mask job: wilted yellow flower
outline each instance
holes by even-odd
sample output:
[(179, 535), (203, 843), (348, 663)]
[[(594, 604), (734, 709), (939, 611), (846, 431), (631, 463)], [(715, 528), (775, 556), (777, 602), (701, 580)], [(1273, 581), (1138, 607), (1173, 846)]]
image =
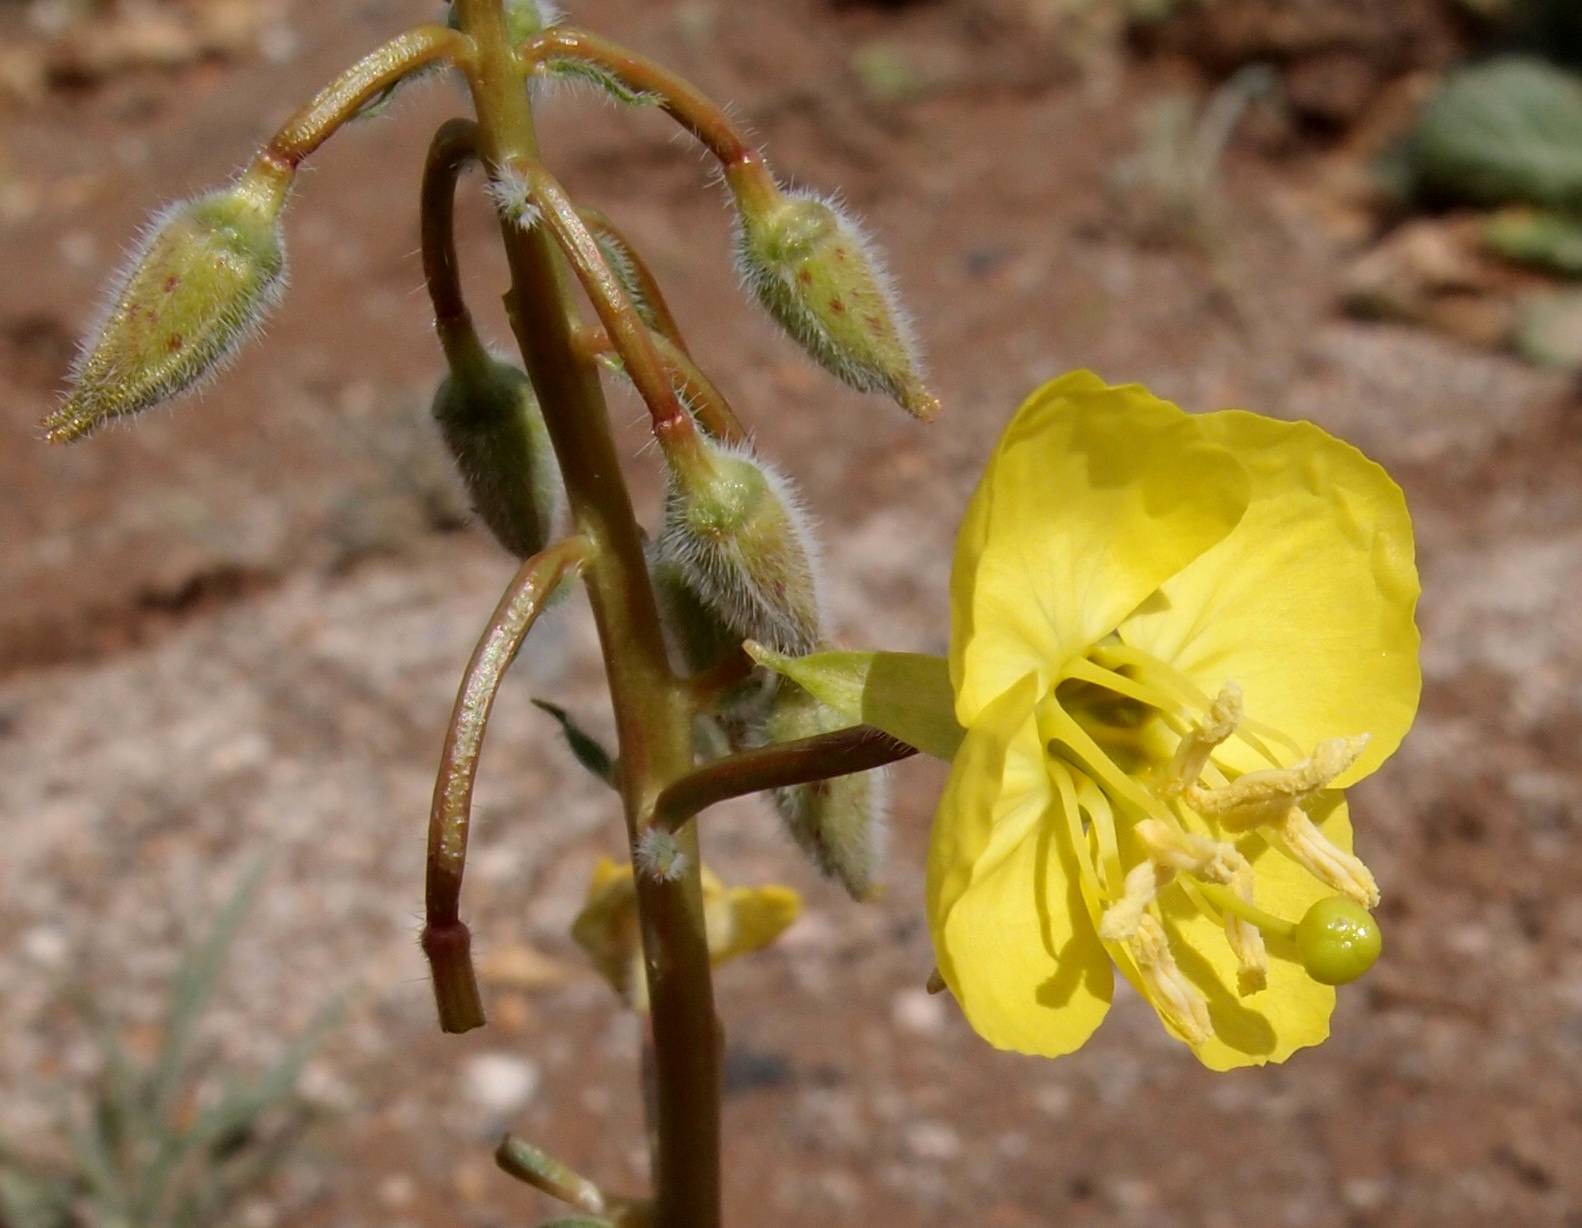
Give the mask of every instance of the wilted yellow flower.
[(1334, 982), (1359, 974), (1378, 952), (1377, 930), (1364, 911), (1379, 899), (1372, 875), (1354, 855), (1343, 789), (1372, 772), (1398, 745), (1414, 716), (1420, 687), (1411, 528), (1400, 490), (1376, 464), (1309, 423), (1280, 422), (1237, 410), (1192, 417), (1136, 386), (1112, 387), (1084, 371), (1051, 382), (1024, 404), (1000, 441), (966, 515), (954, 558), (951, 670), (957, 720), (966, 731), (936, 818), (929, 863), (928, 911), (940, 972), (976, 1030), (997, 1047), (1053, 1056), (1079, 1048), (1103, 1019), (1112, 997), (1112, 964), (1149, 1000), (1166, 1028), (1215, 1070), (1280, 1060), (1328, 1035)]
[[(602, 857), (595, 865), (585, 904), (572, 925), (572, 937), (583, 949), (601, 973), (634, 1010), (647, 1011), (647, 983), (643, 968), (634, 872), (631, 866)], [(705, 928), (711, 962), (714, 966), (769, 945), (796, 919), (800, 911), (800, 896), (791, 888), (775, 885), (727, 888), (706, 866), (701, 868)]]

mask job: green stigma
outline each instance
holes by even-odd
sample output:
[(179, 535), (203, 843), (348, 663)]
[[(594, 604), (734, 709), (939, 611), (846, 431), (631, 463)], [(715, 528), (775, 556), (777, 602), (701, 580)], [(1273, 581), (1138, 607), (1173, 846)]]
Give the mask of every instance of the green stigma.
[(1357, 979), (1375, 963), (1382, 949), (1382, 935), (1377, 923), (1368, 911), (1353, 901), (1341, 896), (1333, 896), (1321, 900), (1312, 905), (1295, 928), (1293, 936), (1308, 974), (1315, 980), (1328, 985), (1341, 985)]

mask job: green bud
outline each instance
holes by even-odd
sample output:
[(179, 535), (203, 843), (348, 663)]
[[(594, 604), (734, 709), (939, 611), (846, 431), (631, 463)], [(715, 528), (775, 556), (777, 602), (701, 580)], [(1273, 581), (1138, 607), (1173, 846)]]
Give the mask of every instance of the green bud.
[(231, 187), (170, 206), (156, 215), (125, 269), (112, 284), (107, 308), (71, 371), (72, 388), (65, 402), (41, 423), (50, 442), (67, 442), (83, 436), (113, 419), (131, 415), (192, 388), (221, 368), (258, 329), (266, 313), (280, 297), (287, 274), (280, 219), (290, 173), (258, 164)]
[[(504, 8), (505, 23), (507, 35), (513, 45), (518, 45), (547, 28), (560, 22), (564, 15), (559, 6), (546, 0), (506, 0)], [(453, 29), (460, 29), (459, 5), (450, 3), (447, 24)]]
[[(793, 839), (821, 872), (839, 882), (855, 900), (873, 899), (887, 841), (888, 776), (882, 768), (774, 790), (772, 800)], [(786, 742), (836, 731), (850, 723), (790, 681), (782, 681), (763, 728), (768, 743)]]
[(764, 179), (727, 174), (737, 202), (736, 255), (739, 274), (771, 316), (820, 364), (841, 380), (860, 391), (885, 393), (916, 417), (926, 421), (938, 415), (939, 403), (924, 385), (915, 343), (892, 281), (872, 243), (859, 225), (835, 202), (807, 192), (786, 192)]
[(699, 673), (716, 665), (741, 644), (743, 637), (734, 633), (688, 584), (678, 563), (660, 555), (656, 548), (652, 553), (650, 567), (662, 626), (675, 658), (687, 673)]
[(1375, 919), (1360, 905), (1342, 896), (1334, 896), (1316, 901), (1296, 926), (1294, 938), (1306, 971), (1315, 980), (1327, 985), (1340, 985), (1355, 980), (1371, 968), (1381, 953), (1382, 935)]
[(504, 549), (521, 559), (527, 558), (545, 548), (561, 503), (562, 487), (543, 417), (527, 375), (515, 367), (480, 352), (461, 355), (436, 392), (432, 411), (469, 492), (474, 509)]
[(748, 638), (773, 645), (779, 651), (798, 656), (812, 649), (820, 637), (820, 619), (813, 564), (813, 546), (803, 513), (788, 480), (745, 449), (709, 440), (688, 423), (680, 438), (661, 433), (668, 471), (664, 524), (659, 541), (660, 558), (678, 569), (686, 587), (725, 625), (736, 644)]

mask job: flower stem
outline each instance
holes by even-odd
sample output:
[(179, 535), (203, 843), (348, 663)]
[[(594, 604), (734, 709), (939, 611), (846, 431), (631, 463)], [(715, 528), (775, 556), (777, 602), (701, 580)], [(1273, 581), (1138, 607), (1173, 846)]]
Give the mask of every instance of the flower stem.
[(335, 79), (289, 119), (269, 142), (260, 157), (294, 167), (309, 156), (368, 102), (417, 70), (437, 62), (448, 62), (466, 66), (473, 48), (467, 36), (443, 26), (427, 25), (409, 30), (370, 52)]
[(519, 154), (512, 159), (512, 168), (524, 177), (542, 217), (542, 221), (576, 275), (622, 359), (628, 375), (649, 408), (656, 430), (689, 418), (675, 390), (649, 330), (624, 287), (604, 259), (597, 242), (567, 194), (547, 168), (529, 156)]
[(661, 107), (726, 165), (738, 162), (752, 155), (752, 145), (723, 109), (684, 78), (664, 67), (599, 35), (580, 29), (557, 25), (546, 29), (523, 44), (518, 54), (528, 68), (558, 59), (579, 61), (605, 71), (635, 93), (654, 95)]
[[(505, 219), (501, 230), (511, 272), (509, 315), (560, 463), (576, 528), (592, 545), (585, 577), (606, 666), (623, 768), (620, 779), (629, 837), (635, 843), (640, 821), (664, 787), (691, 767), (691, 707), (667, 659), (638, 531), (596, 373), (573, 349), (574, 308), (556, 250), (543, 226), (525, 230)], [(655, 1228), (720, 1228), (719, 1119), (721, 1033), (715, 1016), (694, 831), (682, 840), (690, 870), (676, 881), (640, 880), (637, 895), (650, 998), (654, 1061), (654, 1136)], [(509, 43), (500, 0), (456, 0), (462, 29), (475, 41), (475, 56), (466, 68), (480, 126), (480, 152), (491, 173), (517, 156), (536, 157), (537, 148), (524, 68)]]
[(462, 291), (453, 227), (455, 186), (464, 168), (477, 157), (478, 129), (474, 121), (454, 118), (441, 125), (433, 137), (426, 157), (420, 193), (420, 225), (422, 258), (425, 282), (434, 309), (434, 326), (453, 370), (458, 362), (473, 361), (480, 347)]
[(856, 726), (825, 734), (743, 751), (703, 765), (677, 780), (662, 792), (654, 806), (653, 825), (676, 832), (703, 809), (725, 800), (756, 792), (837, 777), (884, 766), (918, 754), (917, 749), (869, 726)]
[(626, 235), (602, 212), (587, 206), (581, 206), (578, 211), (584, 223), (595, 236), (601, 237), (622, 253), (629, 264), (636, 288), (653, 319), (655, 330), (679, 350), (686, 352), (685, 342), (656, 277)]
[(590, 1180), (526, 1141), (508, 1133), (502, 1137), (495, 1154), (497, 1164), (505, 1172), (570, 1206), (592, 1215), (602, 1215), (606, 1210), (606, 1200), (601, 1190)]
[(428, 839), (423, 948), (430, 961), (442, 1030), (462, 1033), (485, 1023), (470, 959), (470, 934), (458, 915), (470, 825), (471, 799), (486, 726), (500, 683), (545, 604), (562, 579), (581, 570), (587, 543), (574, 537), (548, 549), (523, 563), (501, 600), (474, 651), (462, 681), (447, 732), (432, 803)]
[[(730, 404), (716, 386), (700, 370), (685, 351), (660, 332), (651, 330), (650, 336), (669, 377), (696, 416), (699, 423), (710, 436), (728, 443), (745, 443), (749, 437)], [(606, 330), (595, 328), (578, 329), (575, 340), (579, 353), (589, 357), (602, 357), (619, 352)]]

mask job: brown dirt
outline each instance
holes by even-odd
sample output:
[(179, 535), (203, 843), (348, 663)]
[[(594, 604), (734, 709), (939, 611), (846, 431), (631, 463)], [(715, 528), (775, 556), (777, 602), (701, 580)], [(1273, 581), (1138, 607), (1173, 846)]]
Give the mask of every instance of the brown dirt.
[[(1357, 251), (1350, 154), (1317, 155), (1299, 132), (1231, 152), (1198, 242), (1132, 230), (1110, 187), (1151, 103), (1202, 80), (1187, 25), (1128, 60), (1111, 22), (1066, 23), (1050, 3), (746, 6), (582, 0), (578, 18), (666, 58), (752, 119), (781, 168), (812, 185), (840, 187), (881, 234), (921, 325), (948, 416), (928, 431), (812, 372), (735, 296), (719, 199), (660, 119), (567, 100), (550, 107), (548, 153), (574, 191), (620, 218), (651, 256), (693, 344), (824, 519), (831, 607), (843, 639), (937, 651), (943, 645), (949, 541), (974, 475), (1006, 414), (1036, 381), (1078, 364), (1143, 382), (1193, 408), (1238, 404), (1318, 421), (1386, 463), (1407, 489), (1420, 538), (1426, 690), (1419, 726), (1389, 768), (1356, 792), (1360, 843), (1386, 886), (1387, 959), (1341, 1002), (1332, 1042), (1277, 1069), (1215, 1077), (1200, 1070), (1128, 999), (1083, 1053), (1053, 1064), (989, 1052), (923, 983), (932, 962), (920, 916), (921, 857), (940, 772), (923, 764), (902, 771), (891, 891), (880, 906), (856, 909), (801, 868), (766, 816), (746, 804), (708, 817), (710, 860), (730, 880), (786, 879), (806, 891), (808, 912), (782, 944), (719, 978), (730, 1049), (728, 1200), (734, 1224), (1582, 1225), (1582, 614), (1582, 398), (1563, 380), (1437, 335), (1339, 319), (1340, 271)], [(637, 1029), (580, 970), (536, 990), (493, 984), (494, 1028), (459, 1039), (437, 1035), (414, 937), (429, 776), (457, 674), (510, 566), (462, 518), (424, 411), (438, 369), (417, 268), (413, 189), (427, 131), (461, 104), (448, 85), (426, 85), (332, 144), (306, 181), (289, 224), (295, 283), (267, 338), (208, 396), (70, 450), (46, 450), (35, 437), (107, 266), (152, 206), (221, 179), (288, 109), (360, 50), (430, 10), (410, 0), (354, 5), (257, 4), (245, 34), (177, 56), (11, 75), (0, 145), (0, 820), (7, 835), (0, 863), (0, 1134), (32, 1134), (93, 1061), (70, 993), (88, 983), (134, 1031), (152, 1020), (175, 938), (191, 933), (259, 849), (274, 855), (269, 890), (241, 943), (211, 1043), (238, 1061), (259, 1060), (338, 988), (353, 989), (350, 1018), (312, 1066), (308, 1088), (333, 1110), (310, 1155), (244, 1217), (247, 1225), (496, 1225), (550, 1213), (489, 1165), (493, 1135), (506, 1123), (618, 1187), (640, 1184), (643, 1152), (634, 1089)], [(501, 707), (482, 788), (469, 906), (484, 954), (526, 945), (577, 969), (565, 932), (594, 853), (619, 846), (613, 811), (555, 744), (527, 696), (544, 693), (602, 719), (591, 634), (578, 610), (539, 630)], [(462, 255), (480, 308), (500, 279), (486, 212), (474, 206), (462, 218)], [(905, 102), (868, 104), (854, 54), (876, 45), (913, 67)], [(1381, 98), (1424, 60), (1389, 41), (1362, 94)], [(0, 39), (37, 57), (45, 45), (20, 6), (0, 6)]]

